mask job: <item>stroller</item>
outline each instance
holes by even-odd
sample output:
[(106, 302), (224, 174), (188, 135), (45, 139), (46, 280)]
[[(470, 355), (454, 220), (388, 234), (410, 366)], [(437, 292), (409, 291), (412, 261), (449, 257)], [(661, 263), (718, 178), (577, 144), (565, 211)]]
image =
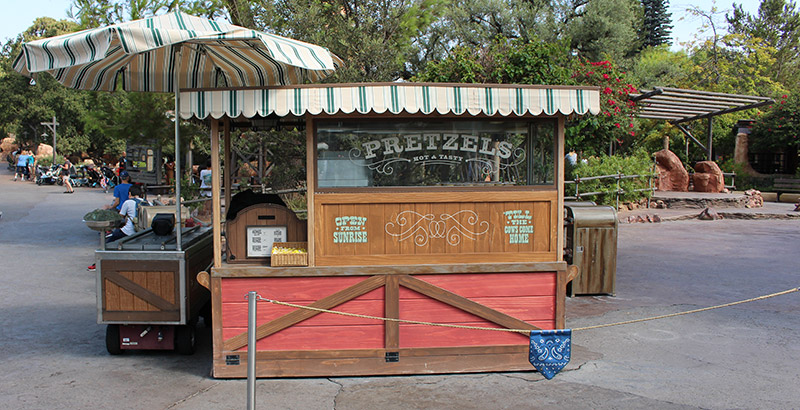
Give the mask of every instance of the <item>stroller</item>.
[(88, 186), (88, 179), (85, 172), (85, 167), (83, 166), (78, 167), (72, 166), (69, 171), (70, 184), (74, 187)]
[(105, 186), (102, 185), (105, 191), (119, 184), (119, 178), (111, 168), (105, 165), (100, 167), (101, 174), (105, 182)]
[(98, 170), (94, 167), (85, 167), (85, 173), (87, 182), (87, 186), (92, 187), (103, 186), (103, 177)]
[(61, 182), (60, 173), (60, 168), (57, 164), (50, 167), (38, 166), (36, 171), (37, 175), (36, 181), (37, 185), (53, 185)]

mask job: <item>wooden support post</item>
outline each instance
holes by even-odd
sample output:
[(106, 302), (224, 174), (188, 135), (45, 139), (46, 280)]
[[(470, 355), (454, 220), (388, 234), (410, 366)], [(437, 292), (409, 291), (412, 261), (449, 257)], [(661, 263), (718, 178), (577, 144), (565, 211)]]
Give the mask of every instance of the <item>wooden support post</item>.
[(316, 163), (315, 159), (316, 151), (316, 145), (314, 142), (314, 124), (309, 114), (306, 118), (306, 133), (307, 163), (306, 167), (307, 173), (306, 179), (307, 183), (307, 189), (306, 193), (307, 199), (308, 252), (309, 266), (316, 266), (315, 259), (315, 207), (314, 196), (316, 184)]
[(226, 116), (224, 122), (224, 153), (225, 155), (223, 159), (224, 173), (224, 184), (225, 206), (226, 214), (230, 207), (232, 192), (232, 160), (230, 125), (230, 118)]
[[(396, 275), (387, 275), (384, 292), (385, 296), (384, 301), (384, 309), (385, 317), (395, 319), (399, 319), (399, 277)], [(387, 321), (384, 324), (385, 328), (384, 335), (384, 347), (387, 349), (399, 349), (399, 322)]]
[[(555, 231), (551, 233), (551, 237), (557, 237), (556, 252), (557, 261), (563, 261), (564, 237), (563, 239), (564, 225), (564, 182), (565, 178), (564, 174), (565, 142), (565, 136), (564, 132), (565, 122), (565, 117), (561, 114), (557, 120), (555, 156), (556, 166), (555, 175), (556, 185), (558, 192), (557, 205), (554, 217), (557, 222), (551, 225)], [(576, 180), (576, 197), (578, 184)]]
[(221, 242), (221, 217), (220, 196), (221, 188), (220, 179), (221, 172), (219, 153), (220, 155), (219, 132), (219, 121), (212, 119), (211, 124), (211, 152), (212, 174), (212, 225), (213, 233), (214, 263), (214, 268), (220, 268), (222, 255)]
[(709, 117), (708, 119), (708, 123), (707, 146), (707, 158), (708, 162), (713, 160), (712, 156), (713, 134), (713, 117)]

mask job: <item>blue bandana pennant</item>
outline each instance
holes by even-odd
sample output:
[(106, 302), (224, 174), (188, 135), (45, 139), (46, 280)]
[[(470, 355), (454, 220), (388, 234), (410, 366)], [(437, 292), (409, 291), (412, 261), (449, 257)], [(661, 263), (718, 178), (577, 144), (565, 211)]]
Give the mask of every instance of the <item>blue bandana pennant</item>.
[(561, 330), (539, 330), (531, 331), (530, 336), (530, 343), (529, 360), (534, 367), (547, 379), (551, 379), (562, 369), (567, 365), (570, 360), (571, 350), (571, 329), (565, 329)]

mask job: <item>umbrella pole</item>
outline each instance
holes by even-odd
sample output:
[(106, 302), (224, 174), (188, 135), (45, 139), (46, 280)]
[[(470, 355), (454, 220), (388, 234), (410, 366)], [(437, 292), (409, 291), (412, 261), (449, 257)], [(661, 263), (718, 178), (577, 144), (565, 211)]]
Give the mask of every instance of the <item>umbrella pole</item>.
[(175, 104), (175, 177), (176, 209), (176, 250), (181, 252), (182, 248), (181, 198), (181, 179), (180, 132), (180, 96), (179, 77), (181, 61), (181, 47), (177, 44), (175, 52), (176, 59), (174, 76)]

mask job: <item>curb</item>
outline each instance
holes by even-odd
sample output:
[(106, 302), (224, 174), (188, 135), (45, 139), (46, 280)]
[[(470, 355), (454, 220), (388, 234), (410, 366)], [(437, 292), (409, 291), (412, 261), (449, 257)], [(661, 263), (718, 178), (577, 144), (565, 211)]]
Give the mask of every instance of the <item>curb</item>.
[[(720, 217), (713, 220), (729, 219), (734, 220), (800, 220), (800, 213), (787, 213), (783, 214), (777, 213), (756, 213), (734, 212), (727, 212), (723, 211), (716, 214)], [(694, 214), (662, 217), (657, 214), (632, 215), (625, 218), (618, 219), (620, 223), (656, 223), (672, 221), (699, 220), (706, 220), (699, 217), (703, 213)]]

